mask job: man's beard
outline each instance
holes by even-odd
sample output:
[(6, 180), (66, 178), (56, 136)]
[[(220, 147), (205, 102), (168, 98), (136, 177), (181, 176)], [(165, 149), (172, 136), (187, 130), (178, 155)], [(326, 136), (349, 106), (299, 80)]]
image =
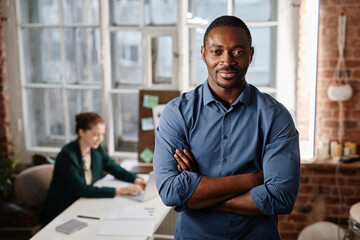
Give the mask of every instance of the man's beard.
[(220, 83), (219, 80), (218, 82), (216, 78), (216, 81), (215, 81), (218, 86), (222, 88), (228, 89), (237, 88), (239, 87), (241, 83), (240, 81), (236, 81), (236, 82), (229, 85)]
[[(225, 89), (231, 89), (240, 87), (244, 79), (244, 78), (233, 83), (229, 85), (228, 84), (224, 84), (219, 81), (218, 80), (218, 72), (221, 71), (232, 71), (241, 72), (244, 70), (242, 69), (237, 69), (230, 66), (231, 67), (224, 67), (218, 70), (216, 70), (215, 81), (218, 86)], [(227, 80), (226, 78), (223, 79)]]

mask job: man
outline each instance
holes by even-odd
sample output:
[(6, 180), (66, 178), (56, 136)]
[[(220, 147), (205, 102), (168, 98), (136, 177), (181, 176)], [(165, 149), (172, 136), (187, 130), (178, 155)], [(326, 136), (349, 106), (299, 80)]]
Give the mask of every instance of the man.
[(289, 112), (283, 106), (270, 96), (262, 93), (246, 82), (245, 76), (254, 53), (250, 31), (243, 21), (233, 16), (223, 16), (214, 20), (206, 30), (201, 53), (208, 70), (208, 78), (206, 82), (189, 92), (170, 102), (163, 111), (156, 133), (154, 164), (155, 179), (159, 193), (164, 203), (169, 206), (175, 206), (175, 210), (179, 212), (175, 232), (175, 239), (281, 239), (277, 227), (277, 214), (290, 214), (294, 205), (298, 192), (300, 177), (300, 165), (298, 133)]

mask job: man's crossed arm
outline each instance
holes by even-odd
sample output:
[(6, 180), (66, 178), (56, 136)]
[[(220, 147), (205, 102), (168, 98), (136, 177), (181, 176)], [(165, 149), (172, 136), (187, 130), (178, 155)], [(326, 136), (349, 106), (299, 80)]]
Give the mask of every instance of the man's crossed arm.
[[(192, 209), (198, 209), (209, 208), (220, 211), (243, 215), (262, 215), (262, 213), (255, 204), (251, 198), (249, 190), (259, 185), (263, 184), (263, 172), (253, 173), (221, 177), (212, 177), (202, 176), (200, 181), (192, 196), (187, 200), (186, 206)], [(178, 148), (174, 156), (178, 164), (177, 168), (180, 173), (184, 171), (198, 172), (197, 166), (195, 160), (190, 152), (184, 149), (182, 153)]]

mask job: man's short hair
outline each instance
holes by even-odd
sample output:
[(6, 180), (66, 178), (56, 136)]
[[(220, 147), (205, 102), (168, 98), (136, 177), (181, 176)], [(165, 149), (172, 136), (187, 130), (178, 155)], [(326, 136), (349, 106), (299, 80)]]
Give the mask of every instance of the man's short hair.
[(234, 16), (224, 15), (225, 16), (221, 16), (212, 21), (206, 30), (203, 40), (203, 45), (205, 48), (205, 44), (209, 34), (211, 30), (217, 27), (225, 26), (236, 27), (244, 29), (246, 32), (247, 33), (250, 44), (251, 47), (252, 45), (252, 39), (250, 31), (246, 24), (240, 19)]

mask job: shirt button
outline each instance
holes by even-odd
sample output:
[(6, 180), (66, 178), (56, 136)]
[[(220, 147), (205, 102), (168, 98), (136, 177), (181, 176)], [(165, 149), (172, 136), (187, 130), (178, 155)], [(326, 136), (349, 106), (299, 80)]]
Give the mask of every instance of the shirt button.
[(223, 160), (224, 163), (227, 163), (227, 159), (225, 157)]
[(223, 138), (226, 140), (227, 138), (228, 140), (228, 136), (226, 134)]

